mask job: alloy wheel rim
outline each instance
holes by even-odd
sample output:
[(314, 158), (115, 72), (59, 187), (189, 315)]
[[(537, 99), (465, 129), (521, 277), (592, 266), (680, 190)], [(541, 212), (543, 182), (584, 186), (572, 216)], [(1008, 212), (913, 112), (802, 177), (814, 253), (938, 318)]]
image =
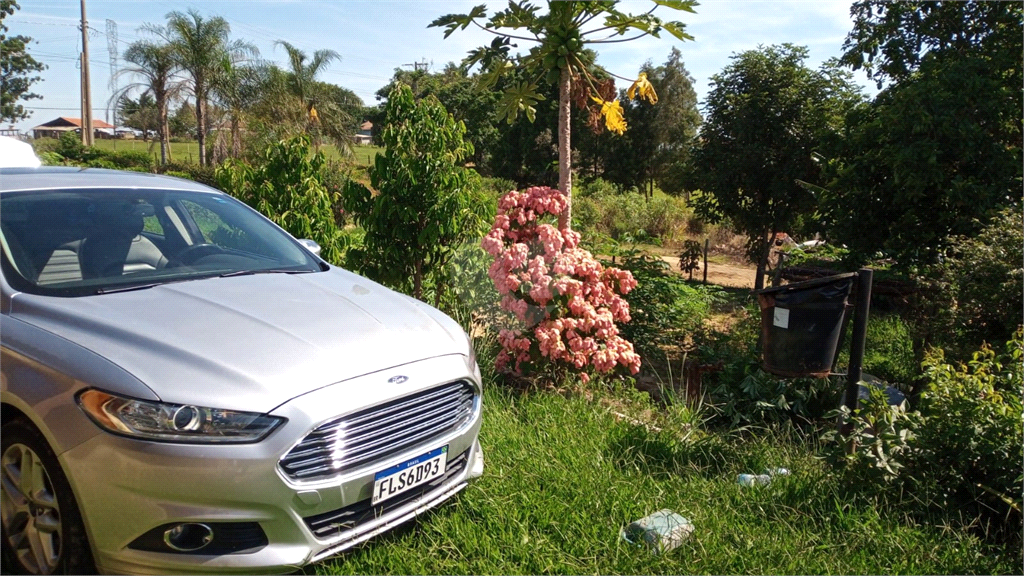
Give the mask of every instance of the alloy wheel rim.
[(22, 444), (13, 444), (5, 450), (0, 461), (0, 514), (6, 540), (18, 560), (27, 571), (36, 574), (51, 574), (57, 569), (62, 549), (60, 509), (48, 474), (42, 461), (32, 449)]

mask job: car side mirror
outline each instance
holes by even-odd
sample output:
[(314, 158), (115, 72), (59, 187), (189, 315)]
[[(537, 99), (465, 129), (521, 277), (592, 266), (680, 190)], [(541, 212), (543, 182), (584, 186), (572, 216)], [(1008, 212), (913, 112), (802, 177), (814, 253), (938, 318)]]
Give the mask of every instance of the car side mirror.
[(298, 242), (302, 245), (315, 256), (319, 257), (321, 252), (321, 247), (316, 241), (309, 239), (298, 239)]

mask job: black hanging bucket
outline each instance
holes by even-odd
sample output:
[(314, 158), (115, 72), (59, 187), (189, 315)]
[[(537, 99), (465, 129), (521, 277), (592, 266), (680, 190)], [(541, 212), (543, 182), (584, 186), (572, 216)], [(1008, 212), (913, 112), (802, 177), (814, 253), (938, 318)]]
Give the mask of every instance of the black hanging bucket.
[(852, 308), (849, 298), (857, 273), (848, 273), (798, 283), (764, 289), (756, 292), (761, 310), (762, 328), (762, 365), (765, 370), (776, 375), (791, 377), (827, 377), (833, 365), (848, 309)]

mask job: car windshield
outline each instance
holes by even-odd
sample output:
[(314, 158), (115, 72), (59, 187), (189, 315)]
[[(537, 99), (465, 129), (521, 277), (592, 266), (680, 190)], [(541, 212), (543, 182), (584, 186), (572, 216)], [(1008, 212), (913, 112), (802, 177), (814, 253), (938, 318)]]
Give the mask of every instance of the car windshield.
[(120, 189), (84, 189), (80, 190), (6, 192), (0, 199), (0, 242), (2, 246), (4, 274), (14, 287), (25, 292), (56, 296), (75, 296), (147, 288), (155, 285), (229, 275), (317, 272), (323, 265), (285, 233), (239, 201), (223, 194), (170, 190)]

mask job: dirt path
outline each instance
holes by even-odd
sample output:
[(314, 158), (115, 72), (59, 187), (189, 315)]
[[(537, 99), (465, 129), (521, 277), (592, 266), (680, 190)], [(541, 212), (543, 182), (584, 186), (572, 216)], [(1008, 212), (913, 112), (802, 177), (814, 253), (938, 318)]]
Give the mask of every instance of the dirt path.
[[(728, 287), (753, 289), (756, 269), (752, 266), (741, 266), (708, 262), (708, 283)], [(670, 256), (660, 256), (675, 270), (679, 270), (679, 258)], [(703, 270), (699, 270), (694, 273), (694, 279), (703, 279)]]

